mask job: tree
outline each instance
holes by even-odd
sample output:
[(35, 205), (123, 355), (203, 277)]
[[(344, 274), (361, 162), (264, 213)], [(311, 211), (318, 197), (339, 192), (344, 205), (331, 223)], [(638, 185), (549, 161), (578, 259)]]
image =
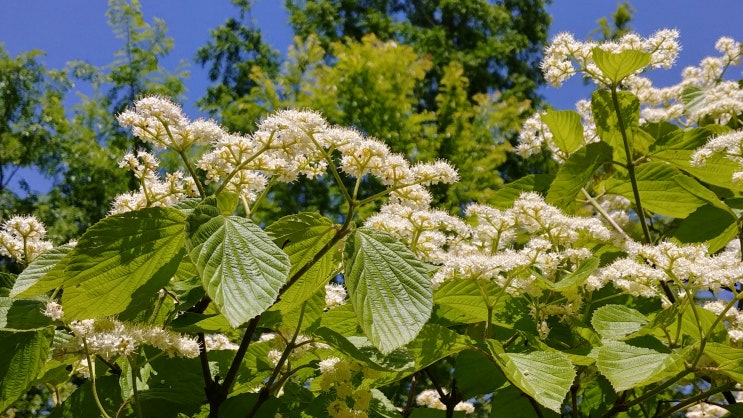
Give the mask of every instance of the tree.
[(206, 94), (199, 102), (200, 107), (213, 114), (217, 114), (230, 108), (235, 99), (247, 95), (256, 83), (249, 77), (254, 66), (260, 67), (271, 77), (276, 75), (279, 67), (278, 60), (279, 54), (263, 41), (262, 35), (259, 29), (255, 28), (250, 18), (251, 0), (232, 0), (233, 4), (238, 7), (239, 18), (230, 18), (224, 23), (210, 32), (212, 40), (198, 50), (194, 62), (203, 66), (209, 65), (209, 80), (218, 84), (208, 88)]
[(467, 91), (470, 98), (479, 93), (499, 92), (505, 96), (513, 95), (520, 99), (538, 100), (536, 90), (542, 81), (538, 65), (541, 58), (541, 51), (546, 41), (550, 18), (545, 9), (549, 1), (537, 0), (514, 0), (498, 1), (474, 0), (374, 0), (359, 1), (327, 0), (301, 1), (287, 0), (286, 4), (290, 14), (290, 20), (298, 36), (305, 38), (311, 34), (318, 35), (322, 46), (348, 38), (358, 40), (372, 32), (381, 40), (392, 40), (401, 44), (411, 45), (420, 56), (431, 56), (432, 70), (427, 74), (424, 88), (419, 93), (426, 109), (435, 109), (435, 98), (446, 67), (453, 61), (461, 63), (469, 83)]

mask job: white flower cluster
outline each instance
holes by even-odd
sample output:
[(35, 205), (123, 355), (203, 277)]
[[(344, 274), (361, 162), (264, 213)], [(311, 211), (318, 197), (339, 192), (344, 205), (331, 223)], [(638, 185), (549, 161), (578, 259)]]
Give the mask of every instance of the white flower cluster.
[(678, 43), (679, 32), (675, 30), (665, 29), (657, 32), (649, 38), (643, 38), (633, 33), (626, 34), (617, 41), (600, 43), (577, 41), (570, 33), (561, 33), (555, 36), (550, 44), (545, 50), (545, 56), (541, 64), (547, 82), (556, 87), (561, 85), (574, 74), (583, 73), (590, 77), (599, 84), (608, 85), (609, 81), (604, 78), (593, 59), (593, 49), (597, 47), (607, 52), (618, 53), (628, 50), (633, 50), (651, 53), (650, 66), (654, 68), (670, 68), (676, 60), (680, 47)]
[(177, 355), (181, 357), (193, 358), (199, 356), (199, 345), (195, 339), (181, 335), (172, 331), (156, 327), (132, 324), (118, 321), (113, 319), (88, 319), (73, 322), (69, 324), (76, 338), (60, 346), (55, 349), (56, 354), (61, 355), (72, 353), (84, 353), (86, 344), (89, 354), (97, 354), (107, 359), (117, 356), (126, 356), (132, 354), (140, 346), (144, 344), (149, 345), (161, 350), (170, 356)]
[(54, 301), (50, 301), (45, 305), (45, 309), (42, 312), (43, 315), (48, 317), (55, 321), (61, 320), (63, 318), (64, 314), (62, 305)]
[(731, 161), (735, 162), (739, 165), (740, 171), (733, 172), (732, 180), (735, 185), (743, 187), (743, 130), (738, 130), (729, 133), (717, 136), (709, 140), (706, 144), (695, 151), (691, 158), (691, 165), (699, 167), (705, 165), (709, 157), (717, 154), (721, 154)]
[(182, 152), (194, 144), (205, 145), (223, 136), (225, 132), (212, 120), (199, 120), (191, 122), (184, 114), (180, 106), (166, 98), (157, 96), (149, 96), (135, 101), (134, 107), (121, 113), (118, 117), (119, 124), (124, 127), (131, 127), (134, 135), (146, 142), (150, 142), (159, 148), (169, 148)]
[[(359, 178), (369, 175), (379, 178), (383, 184), (407, 199), (425, 198), (421, 185), (456, 182), (459, 176), (448, 162), (441, 161), (411, 166), (404, 156), (392, 153), (386, 143), (364, 136), (356, 130), (329, 126), (323, 117), (317, 113), (309, 111), (285, 110), (277, 112), (261, 121), (256, 132), (251, 135), (228, 134), (211, 121), (190, 122), (177, 105), (162, 97), (146, 97), (135, 102), (134, 108), (119, 115), (120, 125), (131, 127), (135, 135), (160, 147), (169, 147), (183, 154), (188, 147), (194, 144), (210, 145), (211, 149), (203, 155), (196, 165), (206, 172), (207, 181), (221, 184), (220, 188), (239, 194), (248, 202), (253, 202), (264, 192), (271, 178), (283, 182), (293, 182), (300, 174), (315, 179), (326, 172), (335, 152), (340, 152), (340, 169), (348, 175)], [(142, 205), (140, 193), (119, 197), (116, 206), (125, 209)], [(121, 164), (135, 171), (138, 166), (129, 155)]]
[(659, 297), (667, 307), (671, 305), (660, 285), (661, 281), (673, 282), (684, 289), (705, 289), (716, 291), (725, 288), (732, 289), (743, 277), (743, 267), (735, 251), (726, 251), (716, 255), (708, 255), (706, 245), (678, 245), (667, 241), (654, 245), (644, 245), (630, 241), (626, 246), (627, 256), (616, 260), (598, 271), (586, 283), (589, 289), (598, 289), (610, 282), (629, 294), (648, 297)]
[[(598, 219), (567, 216), (554, 207), (547, 204), (542, 197), (535, 193), (523, 193), (511, 209), (499, 210), (485, 205), (473, 204), (466, 209), (469, 222), (441, 211), (429, 209), (413, 209), (402, 205), (391, 203), (382, 207), (379, 213), (369, 218), (364, 225), (391, 233), (405, 242), (424, 260), (440, 266), (434, 277), (434, 286), (455, 279), (474, 279), (494, 281), (511, 294), (528, 293), (538, 295), (542, 292), (535, 282), (534, 267), (544, 276), (555, 281), (558, 274), (571, 271), (584, 260), (592, 256), (591, 251), (581, 245), (595, 242), (614, 243), (616, 238)], [(524, 243), (518, 240), (526, 234), (531, 238)]]
[(133, 172), (140, 183), (139, 190), (118, 195), (113, 202), (109, 213), (112, 215), (136, 210), (148, 207), (163, 206), (170, 206), (188, 197), (192, 197), (197, 195), (196, 187), (193, 179), (178, 171), (174, 173), (167, 173), (164, 180), (158, 174), (159, 161), (155, 156), (147, 152), (139, 151), (136, 156), (132, 153), (127, 153), (119, 163), (119, 167), (128, 169)]
[(220, 334), (208, 334), (204, 336), (204, 341), (207, 351), (228, 350), (238, 350), (239, 346), (230, 341), (226, 335)]
[(23, 264), (28, 264), (36, 258), (42, 253), (52, 248), (53, 244), (49, 241), (45, 241), (46, 230), (43, 224), (36, 217), (29, 215), (23, 216), (14, 216), (2, 223), (2, 228), (0, 228), (0, 254), (6, 256), (10, 257)]
[(335, 307), (344, 305), (346, 302), (347, 292), (345, 288), (342, 284), (336, 283), (329, 283), (325, 285), (325, 309), (331, 309)]
[[(435, 409), (446, 410), (446, 406), (441, 402), (440, 397), (437, 391), (433, 389), (426, 389), (416, 396), (416, 401), (417, 405), (424, 406)], [(463, 411), (467, 414), (471, 414), (475, 412), (473, 403), (461, 401), (454, 407), (454, 411)], [(447, 393), (446, 389), (443, 389), (444, 393)]]
[(728, 324), (727, 332), (732, 343), (739, 343), (743, 342), (743, 311), (739, 310), (734, 307), (726, 309), (726, 304), (718, 300), (716, 301), (709, 301), (704, 304), (704, 308), (712, 312), (718, 316), (723, 316), (723, 320)]
[(624, 85), (639, 98), (642, 105), (641, 118), (649, 122), (676, 121), (684, 125), (700, 122), (705, 119), (710, 119), (719, 124), (725, 124), (743, 112), (743, 90), (736, 81), (723, 80), (724, 72), (732, 66), (738, 66), (743, 52), (743, 44), (727, 37), (723, 37), (718, 40), (715, 46), (722, 56), (704, 58), (697, 67), (688, 67), (683, 70), (681, 83), (663, 88), (655, 88), (649, 79), (635, 75), (626, 79)]

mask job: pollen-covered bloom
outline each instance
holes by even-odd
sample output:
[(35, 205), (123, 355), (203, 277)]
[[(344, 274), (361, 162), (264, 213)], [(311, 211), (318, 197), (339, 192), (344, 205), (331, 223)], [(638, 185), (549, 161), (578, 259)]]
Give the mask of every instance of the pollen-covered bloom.
[(515, 150), (517, 154), (524, 158), (539, 153), (545, 145), (551, 149), (550, 144), (554, 145), (552, 140), (553, 135), (547, 125), (542, 121), (540, 113), (535, 113), (524, 121), (518, 136), (518, 145)]
[(48, 317), (55, 321), (63, 319), (64, 314), (62, 305), (54, 301), (49, 301), (46, 305), (44, 310), (42, 312), (43, 315)]
[(76, 338), (56, 348), (56, 355), (61, 355), (73, 353), (84, 353), (87, 345), (88, 354), (98, 354), (107, 359), (117, 355), (122, 356), (130, 355), (140, 346), (144, 344), (158, 348), (169, 356), (176, 356), (191, 358), (199, 356), (199, 345), (194, 338), (188, 337), (163, 328), (129, 323), (107, 318), (75, 321), (69, 324)]
[[(535, 193), (523, 193), (514, 203), (512, 208), (502, 210), (482, 205), (472, 205), (467, 208), (468, 228), (466, 233), (448, 239), (445, 252), (433, 279), (435, 287), (447, 281), (464, 279), (492, 281), (511, 295), (527, 294), (537, 297), (543, 292), (535, 272), (539, 272), (540, 280), (559, 281), (564, 274), (570, 274), (583, 262), (593, 256), (590, 249), (596, 242), (612, 244), (616, 237), (596, 219), (567, 216), (556, 208), (546, 203), (542, 197)], [(579, 306), (581, 300), (564, 295), (573, 306)], [(531, 237), (525, 242), (519, 239), (526, 236)]]
[(738, 130), (729, 133), (717, 136), (711, 139), (703, 146), (697, 149), (691, 157), (691, 165), (699, 167), (706, 165), (707, 159), (715, 155), (721, 155), (739, 165), (739, 170), (733, 174), (732, 180), (735, 185), (743, 187), (743, 130)]
[[(425, 406), (430, 408), (442, 410), (447, 410), (446, 406), (441, 402), (439, 393), (433, 389), (426, 389), (416, 396), (416, 403), (421, 406)], [(467, 414), (471, 414), (475, 412), (474, 404), (462, 401), (457, 404), (454, 408), (455, 411), (462, 411)], [(445, 394), (447, 393), (446, 389), (441, 389)]]
[(347, 293), (345, 288), (342, 284), (336, 283), (329, 283), (325, 285), (325, 301), (326, 309), (330, 309), (339, 306), (344, 305), (346, 302)]
[(648, 38), (643, 38), (633, 33), (626, 34), (616, 41), (600, 43), (577, 41), (570, 33), (560, 33), (553, 38), (551, 44), (547, 46), (541, 66), (547, 82), (557, 88), (574, 74), (582, 72), (600, 84), (608, 84), (610, 80), (606, 80), (593, 60), (593, 49), (597, 47), (607, 52), (618, 53), (629, 50), (645, 52), (650, 54), (650, 66), (654, 68), (670, 68), (676, 60), (680, 47), (678, 41), (679, 34), (677, 30), (664, 29), (657, 32)]
[(52, 248), (53, 244), (49, 241), (45, 241), (46, 234), (46, 230), (43, 224), (36, 217), (29, 215), (14, 216), (2, 223), (0, 230), (0, 254), (10, 257), (23, 264), (28, 264), (36, 258), (42, 253)]
[(180, 106), (166, 98), (158, 96), (148, 96), (135, 101), (134, 107), (125, 111), (118, 116), (118, 121), (122, 127), (131, 127), (133, 134), (144, 141), (149, 142), (160, 148), (170, 148), (180, 152), (184, 151), (194, 144), (206, 145), (225, 134), (223, 130), (212, 120), (199, 120), (192, 122), (185, 116)]
[(159, 162), (155, 156), (147, 152), (140, 151), (135, 154), (131, 153), (126, 154), (119, 163), (119, 167), (132, 171), (140, 183), (140, 188), (136, 191), (129, 192), (116, 196), (109, 214), (123, 213), (148, 207), (163, 206), (170, 206), (188, 197), (196, 196), (197, 192), (194, 180), (190, 177), (184, 176), (183, 172), (166, 173), (165, 178), (161, 177), (158, 172)]

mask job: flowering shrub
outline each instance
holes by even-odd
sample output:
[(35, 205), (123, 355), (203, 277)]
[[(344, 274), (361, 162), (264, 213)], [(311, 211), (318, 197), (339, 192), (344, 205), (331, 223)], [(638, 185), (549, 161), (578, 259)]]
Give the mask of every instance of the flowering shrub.
[[(699, 69), (686, 69), (680, 86), (658, 90), (640, 73), (651, 68), (671, 66), (678, 51), (677, 32), (665, 30), (647, 39), (629, 34), (615, 43), (581, 43), (561, 34), (547, 50), (543, 65), (548, 81), (556, 86), (575, 73), (591, 78), (598, 85), (590, 101), (580, 102), (577, 112), (548, 110), (526, 121), (518, 150), (524, 157), (547, 145), (561, 166), (555, 175), (533, 174), (505, 186), (491, 201), (464, 205), (462, 217), (435, 209), (427, 186), (457, 181), (457, 171), (444, 161), (412, 164), (379, 141), (347, 128), (329, 126), (320, 114), (288, 109), (266, 117), (251, 136), (228, 133), (211, 121), (190, 121), (174, 103), (159, 97), (140, 98), (118, 121), (142, 140), (180, 155), (185, 171), (164, 173), (155, 155), (140, 150), (125, 156), (119, 164), (139, 179), (140, 189), (116, 198), (109, 216), (90, 228), (77, 242), (53, 248), (44, 239), (44, 227), (30, 217), (15, 217), (2, 224), (0, 251), (27, 266), (18, 277), (5, 275), (0, 296), (0, 404), (4, 410), (31, 385), (42, 383), (57, 389), (73, 379), (81, 386), (54, 410), (58, 416), (158, 416), (408, 416), (432, 411), (519, 416), (661, 416), (740, 413), (738, 385), (743, 383), (743, 342), (741, 225), (743, 156), (740, 130), (740, 86), (723, 80), (723, 70), (738, 63), (743, 47), (725, 38), (717, 44), (724, 57), (704, 60)], [(342, 193), (342, 220), (304, 211), (265, 226), (252, 215), (271, 195), (271, 186), (300, 177), (331, 176)]]

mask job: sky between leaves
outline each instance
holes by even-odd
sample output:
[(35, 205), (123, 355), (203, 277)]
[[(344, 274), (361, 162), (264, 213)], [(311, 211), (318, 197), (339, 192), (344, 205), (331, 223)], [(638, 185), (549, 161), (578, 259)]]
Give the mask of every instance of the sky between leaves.
[[(42, 60), (48, 68), (62, 68), (69, 60), (84, 60), (96, 65), (106, 65), (114, 59), (113, 54), (120, 46), (120, 41), (115, 38), (105, 16), (108, 2), (103, 0), (0, 0), (0, 41), (12, 56), (33, 49), (45, 51), (46, 55)], [(637, 11), (631, 25), (643, 36), (648, 36), (660, 28), (675, 28), (680, 30), (682, 49), (677, 65), (672, 70), (657, 70), (650, 76), (656, 84), (665, 85), (674, 84), (679, 81), (681, 70), (688, 65), (696, 65), (703, 57), (715, 54), (714, 43), (720, 36), (729, 36), (743, 42), (743, 2), (736, 0), (635, 0), (630, 2)], [(229, 0), (141, 0), (146, 21), (151, 22), (153, 17), (163, 18), (169, 27), (168, 35), (174, 38), (175, 48), (162, 65), (171, 71), (183, 64), (192, 74), (185, 82), (187, 89), (184, 110), (190, 118), (201, 116), (194, 103), (203, 95), (208, 85), (206, 71), (192, 62), (196, 50), (207, 42), (210, 30), (237, 13)], [(596, 20), (613, 12), (620, 0), (554, 0), (548, 9), (553, 17), (549, 38), (560, 32), (567, 31), (574, 33), (577, 39), (585, 39), (597, 25)], [(261, 29), (267, 41), (280, 52), (286, 53), (292, 34), (282, 0), (255, 0), (252, 13), (255, 24)], [(559, 109), (572, 108), (576, 101), (589, 95), (592, 87), (583, 85), (578, 78), (574, 78), (561, 88), (543, 87), (542, 93), (550, 104)], [(27, 169), (23, 174), (17, 176), (16, 182), (25, 177), (32, 189), (40, 190), (49, 182)], [(739, 68), (727, 75), (736, 79), (743, 78)]]

